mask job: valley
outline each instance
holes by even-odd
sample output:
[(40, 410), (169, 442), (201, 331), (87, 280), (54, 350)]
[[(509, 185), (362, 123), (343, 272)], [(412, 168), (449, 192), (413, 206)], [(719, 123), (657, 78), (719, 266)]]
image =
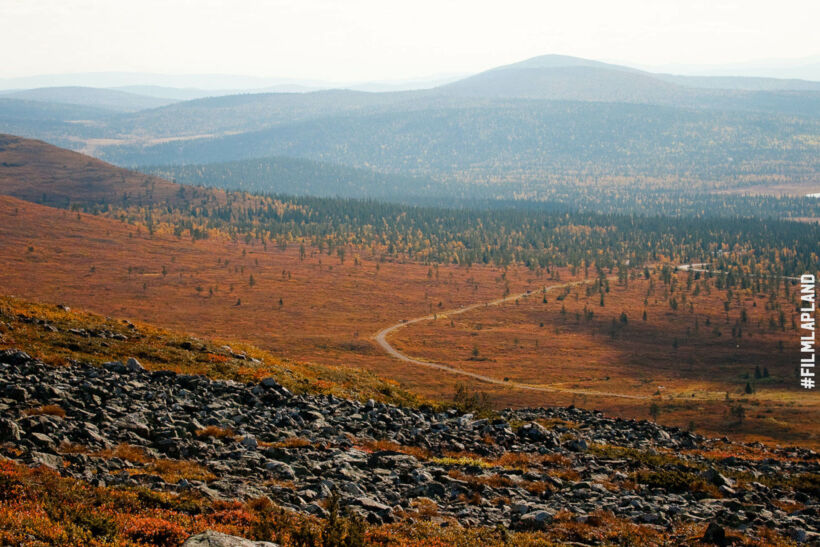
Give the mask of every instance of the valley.
[[(393, 250), (356, 230), (325, 241), (280, 220), (272, 228), (291, 235), (259, 237), (267, 223), (235, 230), (236, 221), (196, 219), (176, 204), (195, 195), (204, 211), (231, 207), (237, 216), (248, 207), (270, 207), (303, 218), (313, 208), (336, 206), (335, 202), (284, 201), (144, 179), (102, 163), (89, 163), (81, 156), (22, 141), (12, 151), (27, 179), (13, 174), (6, 178), (7, 192), (32, 197), (19, 182), (48, 173), (74, 210), (59, 209), (8, 197), (0, 198), (0, 256), (7, 266), (3, 278), (6, 294), (147, 322), (199, 336), (243, 340), (289, 360), (365, 369), (435, 400), (450, 399), (464, 381), (487, 393), (494, 408), (575, 404), (619, 415), (645, 419), (655, 404), (660, 422), (744, 439), (817, 444), (817, 405), (810, 393), (801, 393), (794, 377), (794, 294), (781, 282), (749, 275), (748, 256), (732, 281), (697, 271), (674, 271), (686, 255), (656, 262), (631, 252), (632, 259), (646, 260), (646, 267), (628, 267), (613, 253), (608, 267), (591, 269), (582, 257), (634, 244), (602, 237), (574, 245), (576, 256), (551, 253), (552, 260), (570, 260), (572, 264), (542, 268), (486, 263), (466, 255), (453, 265), (410, 257), (417, 244), (384, 234)], [(110, 186), (134, 178), (131, 203), (117, 200), (101, 210), (95, 202)], [(434, 248), (421, 232), (428, 252), (461, 253), (462, 241), (444, 239)], [(83, 169), (93, 170), (97, 186), (67, 186), (60, 180), (76, 180)], [(591, 228), (558, 224), (555, 233), (588, 232)], [(445, 365), (431, 368), (402, 360), (407, 357)], [(503, 247), (486, 247), (497, 260), (507, 260)], [(737, 420), (729, 411), (743, 406), (746, 419)], [(761, 256), (753, 271), (767, 268), (768, 255)], [(783, 238), (793, 238), (792, 224), (785, 223)], [(398, 360), (385, 345), (386, 341), (402, 354)], [(32, 153), (40, 157), (40, 164), (26, 161)], [(657, 237), (637, 230), (631, 237)], [(447, 367), (481, 378), (453, 374)], [(402, 325), (393, 332), (382, 331), (390, 325)], [(743, 392), (748, 381), (755, 393)]]
[[(601, 545), (793, 547), (820, 543), (820, 403), (815, 390), (800, 388), (801, 358), (814, 346), (802, 339), (812, 295), (799, 293), (799, 276), (820, 273), (820, 83), (808, 80), (668, 74), (563, 55), (544, 55), (459, 77), (425, 78), (429, 86), (362, 85), (350, 90), (308, 86), (178, 88), (139, 81), (127, 73), (47, 76), (55, 81), (123, 81), (112, 87), (59, 86), (0, 90), (0, 545), (87, 547), (435, 547)], [(154, 75), (164, 81), (263, 81), (254, 77)]]

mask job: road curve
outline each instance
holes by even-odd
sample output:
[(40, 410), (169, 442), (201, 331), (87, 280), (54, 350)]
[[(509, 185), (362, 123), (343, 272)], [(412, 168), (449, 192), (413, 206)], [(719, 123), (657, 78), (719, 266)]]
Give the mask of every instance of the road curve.
[[(404, 354), (391, 345), (387, 339), (388, 335), (405, 326), (424, 321), (434, 320), (438, 317), (444, 317), (462, 314), (477, 308), (495, 306), (511, 301), (528, 297), (534, 294), (542, 294), (541, 290), (536, 292), (529, 291), (486, 302), (478, 303), (436, 314), (432, 314), (404, 321), (385, 328), (378, 332), (374, 337), (375, 341), (391, 356), (405, 362), (471, 378), (481, 382), (518, 389), (531, 391), (575, 394), (579, 395), (612, 397), (641, 400), (651, 398), (647, 396), (623, 394), (619, 393), (563, 388), (550, 386), (526, 384), (512, 381), (507, 381), (480, 374), (459, 369), (446, 364), (422, 360)], [(594, 282), (594, 280), (585, 280), (553, 285), (545, 288), (543, 292), (550, 292), (554, 290), (581, 284)]]
[[(477, 303), (437, 314), (431, 314), (401, 322), (382, 329), (374, 337), (375, 341), (391, 356), (404, 362), (439, 370), (473, 379), (484, 383), (531, 391), (575, 394), (580, 395), (610, 397), (638, 400), (645, 400), (653, 398), (648, 396), (589, 390), (571, 389), (545, 385), (535, 385), (503, 380), (480, 374), (462, 370), (446, 364), (423, 360), (409, 356), (401, 352), (391, 345), (387, 339), (388, 335), (405, 326), (424, 321), (434, 320), (438, 317), (444, 317), (461, 314), (482, 307), (496, 306), (510, 301), (528, 297), (534, 294), (542, 294), (540, 290), (516, 294), (488, 302)], [(706, 269), (707, 263), (694, 263), (675, 266), (675, 270), (720, 274), (727, 273)], [(554, 285), (544, 288), (542, 292), (550, 292), (554, 290), (587, 283), (592, 283), (596, 279), (591, 279)], [(800, 280), (794, 277), (782, 277), (791, 280)], [(690, 400), (702, 400), (698, 397)]]

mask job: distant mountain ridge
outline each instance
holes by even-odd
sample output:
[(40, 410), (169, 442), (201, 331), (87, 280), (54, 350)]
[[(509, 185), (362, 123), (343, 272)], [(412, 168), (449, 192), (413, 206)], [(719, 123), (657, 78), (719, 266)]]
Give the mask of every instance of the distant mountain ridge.
[[(0, 97), (0, 131), (36, 138), (88, 153), (125, 166), (218, 163), (276, 157), (289, 157), (397, 175), (480, 184), (500, 180), (523, 186), (548, 177), (644, 177), (723, 185), (727, 180), (761, 187), (780, 176), (780, 183), (803, 185), (817, 179), (820, 144), (820, 82), (732, 77), (714, 78), (658, 74), (619, 65), (561, 55), (546, 55), (499, 67), (430, 89), (381, 92), (333, 89), (284, 93), (246, 93), (181, 100), (135, 95), (145, 101), (177, 101), (169, 104), (127, 112), (111, 110), (122, 97), (134, 98), (123, 91), (97, 90), (73, 104)], [(37, 90), (38, 97), (66, 100), (77, 88)], [(144, 92), (160, 95), (168, 90), (142, 87)]]
[(783, 79), (763, 77), (704, 76), (664, 74), (655, 74), (655, 78), (689, 87), (709, 89), (729, 89), (751, 91), (820, 91), (820, 82), (800, 79)]
[[(631, 68), (562, 56), (544, 56), (497, 68), (428, 90), (389, 92), (367, 92), (351, 90), (325, 90), (303, 93), (257, 93), (199, 98), (112, 119), (108, 126), (118, 134), (126, 134), (134, 128), (157, 137), (196, 136), (214, 137), (264, 129), (284, 124), (331, 116), (464, 108), (499, 107), (499, 103), (519, 100), (605, 102), (662, 105), (678, 107), (777, 113), (792, 115), (820, 117), (820, 83), (793, 81), (769, 81), (739, 82), (734, 79), (703, 80), (656, 75)], [(726, 89), (715, 87), (724, 84), (739, 87), (744, 84), (747, 89)]]
[(72, 87), (48, 87), (0, 93), (0, 97), (33, 101), (88, 106), (120, 112), (134, 112), (168, 105), (175, 101), (167, 99), (136, 94), (126, 91), (88, 87), (70, 86)]
[(642, 67), (655, 72), (701, 76), (732, 77), (776, 79), (795, 79), (807, 81), (820, 82), (820, 54), (797, 59), (773, 59), (731, 63), (704, 65), (671, 64), (660, 67)]
[(513, 69), (537, 69), (554, 68), (577, 67), (586, 67), (610, 69), (638, 72), (644, 72), (628, 66), (566, 55), (552, 54), (545, 54), (509, 64), (493, 68), (482, 73)]
[(820, 83), (801, 80), (780, 80), (769, 78), (703, 77), (656, 74), (628, 67), (573, 57), (556, 55), (546, 55), (488, 70), (439, 88), (442, 92), (465, 96), (559, 100), (579, 100), (688, 105), (697, 106), (719, 97), (715, 92), (762, 91), (820, 91)]

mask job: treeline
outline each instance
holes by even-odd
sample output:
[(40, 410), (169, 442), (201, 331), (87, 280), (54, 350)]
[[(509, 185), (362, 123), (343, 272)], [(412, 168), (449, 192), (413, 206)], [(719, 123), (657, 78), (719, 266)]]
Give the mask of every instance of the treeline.
[[(376, 199), (420, 205), (436, 204), (451, 207), (494, 208), (519, 207), (550, 210), (556, 208), (606, 214), (634, 214), (703, 217), (710, 216), (776, 218), (820, 218), (820, 199), (803, 197), (729, 194), (681, 189), (686, 184), (677, 180), (634, 177), (626, 179), (588, 174), (574, 177), (561, 177), (554, 175), (533, 181), (498, 180), (485, 184), (396, 175), (297, 158), (275, 157), (232, 162), (192, 165), (143, 167), (142, 171), (184, 184), (247, 191), (257, 193)], [(741, 188), (745, 181), (739, 180), (734, 183)]]
[[(633, 214), (701, 218), (715, 217), (774, 218), (820, 219), (820, 199), (808, 197), (782, 196), (756, 194), (751, 195), (720, 193), (672, 189), (668, 190), (637, 189), (626, 186), (615, 187), (604, 185), (599, 187), (580, 185), (551, 186), (550, 187), (524, 194), (514, 202), (516, 207), (529, 208), (555, 207), (607, 214)], [(498, 206), (510, 206), (505, 200), (499, 200)]]
[(655, 262), (689, 263), (722, 261), (726, 267), (748, 268), (751, 260), (760, 275), (797, 275), (820, 270), (817, 242), (820, 238), (820, 225), (784, 221), (735, 218), (694, 218), (572, 212), (555, 208), (442, 208), (405, 205), (364, 200), (252, 195), (229, 192), (227, 203), (205, 198), (189, 206), (116, 207), (109, 204), (84, 207), (88, 211), (107, 214), (121, 220), (143, 224), (150, 232), (165, 230), (176, 235), (203, 238), (218, 234), (265, 246), (299, 243), (342, 259), (354, 252), (384, 259), (403, 259), (438, 263), (511, 265), (520, 263), (536, 271), (558, 266), (609, 268), (636, 267)]

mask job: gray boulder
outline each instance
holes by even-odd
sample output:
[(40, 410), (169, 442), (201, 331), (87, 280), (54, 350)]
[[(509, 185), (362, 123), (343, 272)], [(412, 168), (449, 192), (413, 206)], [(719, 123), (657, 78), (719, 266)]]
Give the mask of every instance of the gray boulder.
[(63, 465), (63, 459), (57, 455), (33, 451), (30, 456), (31, 464), (35, 466), (44, 466), (54, 470), (60, 470)]
[(21, 437), (21, 432), (17, 423), (12, 420), (5, 418), (0, 418), (0, 441), (4, 442), (7, 441), (20, 441)]
[(128, 370), (122, 362), (118, 361), (112, 361), (108, 362), (102, 363), (102, 367), (106, 370), (116, 373), (123, 373)]
[(127, 361), (125, 367), (131, 372), (143, 372), (146, 370), (136, 358), (131, 357)]
[(209, 530), (192, 536), (185, 541), (182, 547), (279, 547), (275, 543), (263, 541), (254, 541)]
[(551, 512), (544, 510), (540, 510), (524, 514), (518, 522), (518, 528), (528, 530), (538, 531), (547, 529), (552, 521), (554, 516)]

